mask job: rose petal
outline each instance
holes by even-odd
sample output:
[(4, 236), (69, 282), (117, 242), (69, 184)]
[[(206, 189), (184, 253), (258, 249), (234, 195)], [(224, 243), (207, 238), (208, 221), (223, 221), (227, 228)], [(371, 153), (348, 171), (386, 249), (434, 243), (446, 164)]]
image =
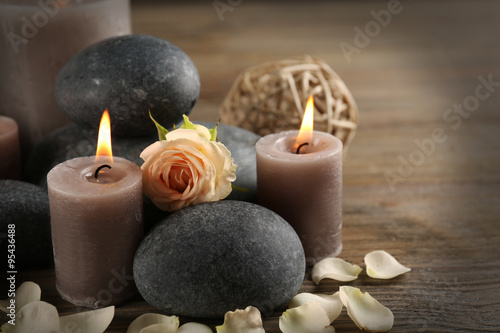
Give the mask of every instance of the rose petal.
[(387, 332), (393, 327), (394, 317), (392, 311), (381, 304), (368, 293), (367, 292), (363, 293), (358, 288), (347, 286), (340, 286), (340, 296), (342, 303), (346, 306), (348, 315), (361, 330), (373, 332)]
[(259, 310), (253, 306), (249, 306), (244, 310), (239, 309), (234, 311), (229, 311), (225, 314), (224, 318), (224, 322), (222, 326), (217, 326), (216, 329), (217, 333), (265, 333), (262, 324), (261, 314)]
[(330, 326), (330, 320), (327, 314), (321, 305), (315, 301), (311, 301), (298, 307), (292, 308), (283, 313), (279, 320), (279, 328), (284, 333), (330, 333), (335, 332), (334, 327)]
[(373, 251), (365, 255), (364, 259), (368, 276), (373, 278), (384, 279), (390, 279), (407, 272), (411, 271), (411, 269), (400, 264), (392, 255), (385, 251), (381, 250), (376, 250), (378, 251)]
[(101, 333), (105, 331), (110, 324), (115, 314), (115, 306), (110, 306), (105, 308), (89, 311), (79, 313), (60, 317), (60, 332), (64, 333), (67, 332), (90, 333)]
[(168, 316), (160, 314), (152, 313), (147, 313), (142, 315), (137, 318), (130, 324), (126, 333), (139, 333), (142, 329), (155, 324), (164, 324), (168, 325), (168, 327), (172, 328), (174, 333), (176, 331), (179, 325), (179, 318), (176, 316)]
[(141, 153), (139, 157), (145, 161), (145, 163), (149, 161), (147, 160), (158, 152), (162, 151), (165, 144), (164, 141), (157, 141), (145, 148)]
[(202, 125), (196, 124), (194, 126), (194, 130), (196, 131), (198, 135), (210, 141), (210, 140), (212, 136), (209, 130), (209, 129)]
[(339, 316), (342, 310), (343, 306), (342, 301), (341, 303), (339, 292), (334, 293), (336, 294), (331, 295), (321, 294), (301, 293), (294, 296), (288, 304), (289, 308), (293, 308), (298, 307), (311, 301), (315, 301), (320, 304), (327, 314), (331, 323)]
[(345, 282), (355, 280), (358, 276), (362, 269), (360, 266), (346, 262), (345, 260), (338, 258), (326, 258), (315, 264), (312, 270), (312, 279), (314, 283), (318, 285), (322, 279), (327, 278)]
[[(208, 130), (207, 128), (207, 130), (206, 137), (201, 136), (197, 131), (192, 129), (187, 129), (179, 128), (177, 129), (169, 132), (166, 136), (166, 140), (168, 141), (172, 141), (180, 139), (187, 139), (196, 142), (203, 140), (205, 141), (209, 141), (211, 136)], [(202, 132), (202, 130), (199, 131)]]
[(171, 324), (161, 323), (159, 324), (154, 324), (146, 327), (140, 330), (139, 333), (176, 333), (177, 329), (171, 326)]
[[(27, 304), (34, 301), (39, 301), (41, 297), (41, 290), (38, 284), (28, 281), (23, 283), (16, 289), (15, 294), (15, 303), (16, 309), (20, 309)], [(0, 310), (1, 310), (7, 313), (9, 312), (8, 306), (10, 306), (10, 302), (11, 298), (0, 301)]]
[(212, 329), (209, 327), (205, 325), (197, 323), (191, 322), (182, 325), (176, 332), (177, 333), (213, 333)]
[(59, 331), (59, 316), (56, 308), (51, 304), (41, 301), (33, 301), (22, 307), (16, 314), (15, 321), (15, 325), (8, 324), (8, 322), (0, 327), (3, 333), (37, 333), (42, 332), (51, 333), (55, 333)]
[(212, 142), (218, 149), (220, 153), (224, 158), (223, 163), (219, 163), (215, 164), (216, 169), (219, 176), (216, 182), (216, 192), (214, 195), (218, 200), (223, 199), (231, 193), (232, 189), (231, 183), (235, 181), (236, 177), (235, 173), (237, 166), (234, 161), (229, 150), (221, 143), (217, 142)]

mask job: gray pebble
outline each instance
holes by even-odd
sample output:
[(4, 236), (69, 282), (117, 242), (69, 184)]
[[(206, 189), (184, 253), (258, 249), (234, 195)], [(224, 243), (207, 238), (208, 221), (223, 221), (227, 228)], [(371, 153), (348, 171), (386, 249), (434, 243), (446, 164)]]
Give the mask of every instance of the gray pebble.
[[(0, 263), (2, 269), (8, 268), (8, 270), (24, 270), (36, 268), (48, 267), (53, 265), (53, 256), (50, 226), (50, 214), (48, 194), (41, 188), (35, 185), (20, 181), (10, 180), (0, 180), (0, 251), (3, 257)], [(14, 241), (15, 249), (14, 253), (8, 252), (9, 239), (8, 225), (15, 225)], [(15, 259), (14, 267), (7, 267), (8, 262), (7, 257), (8, 254), (15, 254)]]
[(276, 308), (284, 305), (295, 295), (302, 284), (305, 271), (305, 260), (303, 248), (297, 235), (291, 226), (277, 214), (263, 207), (245, 202), (227, 200), (196, 205), (179, 210), (157, 225), (146, 237), (138, 248), (134, 262), (134, 277), (139, 291), (146, 301), (160, 310), (179, 315), (203, 318), (222, 318), (226, 312), (244, 308), (250, 305), (257, 307), (264, 315), (269, 314)]
[(189, 114), (197, 101), (200, 88), (199, 76), (196, 67), (188, 56), (176, 46), (162, 39), (145, 35), (127, 35), (108, 39), (84, 49), (67, 62), (58, 74), (55, 86), (56, 99), (60, 108), (74, 122), (87, 129), (94, 129), (98, 128), (103, 111), (109, 109), (113, 134), (117, 136), (136, 136), (154, 133), (155, 128), (148, 115), (148, 109), (159, 123), (169, 127), (182, 120), (182, 114)]

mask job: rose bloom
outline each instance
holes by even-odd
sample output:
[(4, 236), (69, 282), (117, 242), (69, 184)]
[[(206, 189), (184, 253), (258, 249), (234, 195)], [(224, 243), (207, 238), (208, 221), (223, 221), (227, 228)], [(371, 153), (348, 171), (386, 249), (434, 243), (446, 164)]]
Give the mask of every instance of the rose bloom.
[(196, 130), (190, 129), (176, 129), (166, 134), (166, 140), (154, 142), (141, 153), (140, 157), (145, 161), (142, 166), (144, 194), (151, 199), (156, 206), (165, 211), (175, 211), (187, 206), (205, 202), (221, 200), (229, 195), (232, 189), (231, 183), (236, 179), (235, 172), (236, 166), (229, 150), (221, 143), (208, 140), (206, 136), (201, 133), (201, 127)]

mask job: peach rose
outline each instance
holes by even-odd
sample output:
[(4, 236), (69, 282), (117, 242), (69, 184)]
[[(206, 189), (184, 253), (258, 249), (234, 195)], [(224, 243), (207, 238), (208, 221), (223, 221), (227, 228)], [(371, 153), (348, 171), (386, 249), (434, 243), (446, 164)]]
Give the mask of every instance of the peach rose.
[(236, 166), (229, 150), (221, 143), (209, 140), (200, 126), (195, 129), (188, 129), (180, 128), (167, 133), (164, 140), (155, 142), (144, 150), (139, 156), (145, 161), (142, 166), (144, 194), (151, 199), (156, 206), (165, 211), (175, 211), (187, 206), (205, 202), (221, 200), (229, 195), (232, 189), (231, 183), (236, 179), (235, 172)]

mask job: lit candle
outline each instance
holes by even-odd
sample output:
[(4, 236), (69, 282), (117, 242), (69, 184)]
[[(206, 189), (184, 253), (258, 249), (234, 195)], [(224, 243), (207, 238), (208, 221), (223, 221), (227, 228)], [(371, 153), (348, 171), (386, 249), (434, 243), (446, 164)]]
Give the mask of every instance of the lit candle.
[(76, 158), (62, 163), (53, 168), (47, 175), (56, 276), (57, 290), (64, 299), (76, 305), (96, 308), (113, 304), (119, 304), (136, 294), (132, 269), (135, 252), (143, 236), (143, 210), (142, 173), (137, 165), (123, 158), (112, 157), (110, 134), (109, 115), (106, 111), (101, 122), (96, 156)]
[(94, 43), (113, 36), (129, 34), (131, 30), (129, 0), (94, 0), (90, 1), (60, 0), (1, 0), (0, 5), (0, 71), (2, 77), (0, 84), (0, 94), (1, 98), (0, 113), (14, 118), (19, 124), (21, 136), (21, 147), (25, 155), (49, 133), (70, 122), (58, 107), (54, 95), (54, 86), (57, 74), (64, 64), (79, 51)]
[(294, 130), (268, 135), (262, 138), (256, 143), (258, 199), (260, 204), (276, 212), (291, 224), (299, 236), (305, 251), (307, 264), (311, 266), (323, 258), (337, 256), (342, 250), (342, 141), (328, 133), (313, 130), (313, 117), (314, 109), (312, 96), (308, 101), (300, 131)]
[(12, 118), (0, 116), (0, 179), (21, 179), (21, 165), (19, 144), (18, 125)]

